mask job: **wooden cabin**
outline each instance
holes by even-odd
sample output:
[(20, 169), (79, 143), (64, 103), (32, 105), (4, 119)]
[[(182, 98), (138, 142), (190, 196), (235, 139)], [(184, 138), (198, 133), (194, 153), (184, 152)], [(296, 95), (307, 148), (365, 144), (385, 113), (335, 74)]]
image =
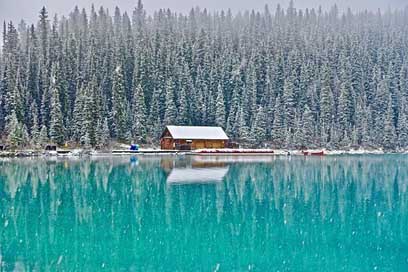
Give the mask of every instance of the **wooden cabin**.
[(221, 127), (210, 127), (188, 126), (167, 126), (163, 133), (161, 137), (161, 150), (183, 150), (206, 149), (216, 149), (228, 147), (229, 138)]

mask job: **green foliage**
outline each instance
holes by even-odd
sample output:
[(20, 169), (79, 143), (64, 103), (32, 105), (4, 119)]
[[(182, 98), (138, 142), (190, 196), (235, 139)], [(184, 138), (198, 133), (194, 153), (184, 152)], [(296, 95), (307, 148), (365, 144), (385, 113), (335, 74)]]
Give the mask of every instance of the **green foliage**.
[(23, 126), (18, 122), (16, 113), (13, 111), (11, 115), (8, 119), (7, 132), (8, 130), (8, 140), (9, 144), (13, 147), (17, 147), (23, 144)]

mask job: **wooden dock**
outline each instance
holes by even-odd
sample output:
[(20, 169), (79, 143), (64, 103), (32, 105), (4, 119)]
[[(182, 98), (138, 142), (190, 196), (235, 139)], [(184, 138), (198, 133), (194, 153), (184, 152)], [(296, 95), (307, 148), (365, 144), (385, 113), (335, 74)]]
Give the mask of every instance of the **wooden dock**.
[(112, 149), (111, 154), (120, 155), (130, 155), (134, 154), (147, 155), (163, 155), (167, 154), (168, 155), (185, 154), (185, 152), (176, 150), (140, 150), (136, 151), (126, 150), (113, 150)]

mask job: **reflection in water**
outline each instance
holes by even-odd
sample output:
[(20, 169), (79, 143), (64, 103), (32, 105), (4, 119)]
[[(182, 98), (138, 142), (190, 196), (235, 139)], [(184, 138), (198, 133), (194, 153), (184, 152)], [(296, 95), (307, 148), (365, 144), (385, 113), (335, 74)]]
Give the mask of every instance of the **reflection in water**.
[(219, 168), (213, 167), (215, 168), (176, 168), (172, 170), (170, 174), (167, 178), (167, 183), (172, 184), (191, 184), (191, 183), (195, 184), (206, 183), (221, 182), (223, 178), (228, 172), (228, 167)]
[(221, 182), (228, 171), (228, 166), (224, 163), (213, 161), (203, 161), (194, 157), (190, 157), (183, 160), (183, 165), (178, 164), (174, 161), (170, 161), (166, 160), (166, 163), (162, 161), (162, 165), (166, 165), (167, 169), (171, 171), (167, 177), (167, 184), (204, 184)]
[[(390, 156), (376, 156), (317, 158), (274, 158), (267, 161), (257, 160), (242, 162), (231, 159), (222, 162), (209, 158), (176, 159), (140, 158), (136, 161), (115, 158), (94, 160), (0, 160), (0, 253), (3, 270), (71, 270), (197, 271), (213, 271), (217, 266), (221, 271), (264, 270), (297, 271), (407, 271), (408, 267), (408, 167), (408, 156)], [(180, 186), (167, 186), (173, 171), (197, 170), (202, 169), (226, 169), (225, 175), (215, 185), (195, 184)], [(181, 182), (188, 183), (190, 177), (186, 176)]]

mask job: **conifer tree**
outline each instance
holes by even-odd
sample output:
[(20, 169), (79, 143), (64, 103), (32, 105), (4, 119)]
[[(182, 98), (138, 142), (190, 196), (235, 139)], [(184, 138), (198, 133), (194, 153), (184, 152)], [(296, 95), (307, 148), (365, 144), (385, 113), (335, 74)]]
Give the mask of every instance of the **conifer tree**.
[(304, 135), (303, 140), (304, 140), (303, 145), (308, 148), (314, 148), (315, 146), (315, 122), (313, 114), (308, 105), (306, 103), (305, 108), (303, 114), (303, 125), (302, 130)]
[(404, 149), (408, 147), (408, 116), (405, 106), (407, 104), (403, 103), (404, 106), (401, 107), (399, 112), (398, 125), (398, 139), (399, 147)]
[(237, 125), (238, 131), (238, 137), (241, 142), (245, 143), (249, 142), (250, 138), (250, 134), (249, 129), (246, 123), (244, 111), (242, 108), (239, 111), (238, 120), (235, 121), (239, 124)]
[(46, 126), (44, 125), (43, 125), (40, 131), (40, 143), (41, 145), (45, 145), (49, 142), (48, 131)]
[(186, 86), (181, 86), (179, 97), (179, 104), (177, 118), (177, 124), (180, 125), (188, 125), (190, 124), (189, 109), (189, 102), (187, 99), (187, 97)]
[(50, 117), (51, 119), (50, 124), (50, 128), (49, 132), (50, 136), (50, 140), (56, 144), (61, 145), (64, 143), (64, 132), (63, 119), (60, 102), (59, 92), (57, 88), (56, 89), (55, 66), (53, 69), (53, 76), (51, 79), (51, 108)]
[(112, 97), (112, 105), (113, 125), (112, 123), (114, 135), (118, 140), (125, 140), (126, 136), (126, 110), (127, 106), (126, 103), (125, 86), (123, 70), (121, 66), (117, 66), (114, 72), (113, 78)]
[(255, 145), (258, 146), (266, 139), (267, 127), (266, 119), (267, 119), (265, 110), (261, 105), (258, 110), (251, 130), (251, 134), (252, 134), (255, 140)]
[(284, 120), (284, 110), (283, 112), (284, 107), (283, 102), (281, 97), (278, 98), (275, 108), (274, 117), (274, 119), (272, 129), (272, 140), (275, 146), (281, 149), (284, 145), (286, 134)]
[(216, 120), (215, 118), (216, 125), (221, 127), (225, 127), (226, 115), (225, 108), (225, 104), (223, 90), (220, 84), (219, 83), (217, 90), (217, 94), (215, 116)]
[(31, 131), (31, 141), (35, 146), (39, 144), (40, 144), (41, 140), (40, 139), (40, 130), (37, 115), (34, 115), (33, 120), (33, 125)]
[(389, 103), (385, 119), (384, 127), (383, 140), (383, 146), (385, 150), (395, 150), (396, 146), (396, 137), (395, 128), (393, 123), (393, 119), (392, 106), (390, 101)]
[(99, 120), (98, 123), (96, 137), (96, 147), (101, 148), (105, 148), (109, 146), (110, 137), (110, 133), (108, 125), (108, 121), (107, 118), (104, 118), (103, 121)]
[(177, 111), (175, 103), (174, 92), (173, 84), (172, 84), (171, 80), (167, 80), (166, 91), (165, 107), (164, 124), (167, 125), (172, 125), (174, 124), (176, 119)]
[(22, 127), (20, 123), (18, 121), (16, 113), (13, 111), (10, 116), (9, 119), (7, 127), (8, 135), (8, 141), (12, 147), (17, 147), (23, 143), (23, 136)]
[(136, 89), (132, 100), (132, 110), (133, 108), (132, 115), (133, 118), (132, 123), (132, 129), (133, 139), (134, 139), (138, 142), (140, 142), (145, 143), (146, 141), (147, 132), (146, 123), (146, 108), (145, 101), (144, 92), (141, 85), (139, 84)]
[(322, 84), (322, 88), (320, 94), (320, 116), (321, 138), (321, 142), (323, 145), (327, 144), (330, 139), (330, 131), (332, 123), (333, 113), (333, 99), (331, 87), (330, 76), (330, 72), (328, 67), (326, 65), (324, 72), (324, 78)]

